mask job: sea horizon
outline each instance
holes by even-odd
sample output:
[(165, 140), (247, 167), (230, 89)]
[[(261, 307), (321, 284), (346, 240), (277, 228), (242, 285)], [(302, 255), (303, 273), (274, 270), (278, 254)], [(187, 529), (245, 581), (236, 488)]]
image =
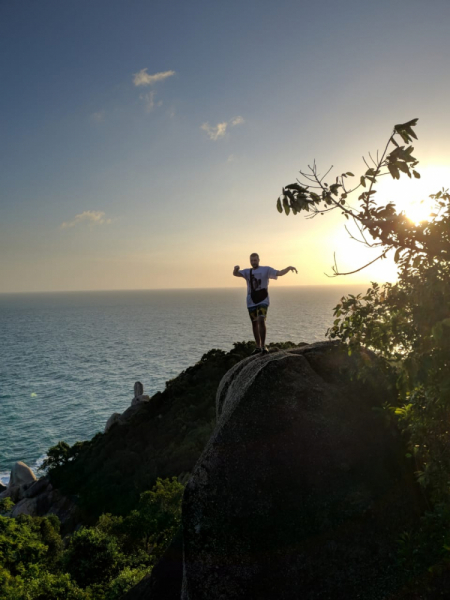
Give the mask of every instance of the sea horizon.
[[(116, 289), (112, 288), (104, 289), (91, 289), (69, 290), (40, 290), (32, 291), (0, 291), (0, 296), (5, 295), (34, 294), (72, 293), (117, 292), (138, 292), (161, 291), (188, 291), (217, 290), (225, 290), (238, 289), (237, 286), (217, 286), (203, 287), (172, 287), (150, 288), (124, 288)], [(284, 288), (323, 287), (333, 288), (344, 287), (348, 287), (353, 289), (356, 287), (370, 287), (370, 283), (363, 283), (353, 282), (347, 285), (343, 283), (335, 284), (302, 284), (286, 285), (276, 282), (276, 288)]]

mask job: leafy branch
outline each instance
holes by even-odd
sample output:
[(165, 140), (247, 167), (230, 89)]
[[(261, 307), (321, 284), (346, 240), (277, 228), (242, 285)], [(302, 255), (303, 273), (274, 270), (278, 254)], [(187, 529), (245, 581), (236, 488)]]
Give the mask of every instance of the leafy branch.
[[(295, 215), (302, 213), (310, 219), (334, 210), (340, 210), (343, 216), (354, 223), (358, 231), (359, 238), (354, 235), (345, 227), (351, 238), (369, 247), (384, 247), (383, 252), (375, 259), (348, 273), (342, 273), (338, 270), (336, 260), (333, 269), (333, 276), (350, 274), (360, 271), (380, 259), (385, 258), (390, 249), (395, 251), (394, 261), (405, 267), (413, 255), (419, 255), (419, 261), (426, 260), (430, 265), (435, 258), (450, 257), (450, 243), (448, 236), (436, 244), (436, 236), (431, 232), (429, 223), (413, 224), (403, 211), (398, 212), (393, 201), (379, 207), (375, 198), (377, 191), (375, 187), (381, 177), (388, 175), (397, 181), (402, 173), (411, 178), (421, 178), (417, 170), (418, 161), (413, 155), (414, 148), (410, 143), (418, 137), (413, 129), (419, 119), (414, 119), (405, 123), (395, 125), (380, 157), (378, 150), (375, 159), (369, 151), (369, 159), (372, 165), (363, 157), (367, 169), (359, 178), (358, 183), (352, 187), (348, 185), (351, 178), (355, 177), (351, 171), (343, 173), (330, 185), (324, 181), (333, 167), (329, 168), (323, 176), (319, 173), (315, 159), (312, 165), (308, 165), (308, 171), (300, 171), (301, 179), (282, 188), (282, 193), (277, 200), (277, 211)], [(442, 199), (439, 210), (445, 207), (446, 189), (431, 197), (436, 200)], [(350, 203), (350, 196), (359, 191), (356, 206)]]

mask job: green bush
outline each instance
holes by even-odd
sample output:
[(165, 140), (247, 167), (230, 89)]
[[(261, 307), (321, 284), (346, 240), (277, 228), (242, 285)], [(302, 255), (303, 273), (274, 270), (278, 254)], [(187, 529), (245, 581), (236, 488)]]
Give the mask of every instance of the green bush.
[(84, 588), (94, 584), (102, 584), (117, 576), (126, 563), (126, 558), (116, 537), (108, 534), (96, 528), (82, 528), (72, 535), (68, 549), (64, 554), (63, 564), (64, 570), (68, 572), (80, 587)]
[(151, 572), (151, 567), (143, 568), (133, 568), (125, 567), (116, 578), (111, 581), (105, 594), (105, 600), (120, 600), (125, 593), (139, 582), (143, 577)]

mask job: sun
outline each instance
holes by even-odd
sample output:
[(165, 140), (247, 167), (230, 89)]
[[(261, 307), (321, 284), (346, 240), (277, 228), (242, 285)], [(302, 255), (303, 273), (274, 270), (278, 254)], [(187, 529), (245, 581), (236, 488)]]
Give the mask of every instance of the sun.
[(428, 221), (430, 217), (433, 207), (431, 200), (427, 200), (417, 201), (410, 202), (405, 209), (405, 214), (408, 219), (417, 225), (424, 221)]
[(430, 220), (435, 204), (429, 195), (437, 192), (444, 187), (450, 187), (450, 166), (442, 164), (426, 164), (417, 168), (421, 175), (421, 179), (409, 179), (403, 175), (399, 181), (396, 181), (386, 178), (379, 184), (377, 196), (384, 199), (394, 202), (397, 212), (403, 211), (408, 219), (415, 224)]

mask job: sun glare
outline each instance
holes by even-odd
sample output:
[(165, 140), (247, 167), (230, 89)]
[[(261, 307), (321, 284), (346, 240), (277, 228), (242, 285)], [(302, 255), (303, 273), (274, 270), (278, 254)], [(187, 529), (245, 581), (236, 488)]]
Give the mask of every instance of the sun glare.
[(432, 210), (433, 206), (430, 200), (423, 200), (418, 202), (414, 201), (409, 203), (405, 210), (405, 213), (408, 219), (412, 221), (416, 225), (424, 221), (429, 220)]
[(399, 181), (395, 181), (384, 177), (378, 188), (377, 199), (384, 203), (386, 200), (394, 202), (398, 211), (404, 211), (406, 217), (416, 224), (429, 219), (434, 207), (434, 202), (429, 196), (444, 188), (450, 187), (450, 166), (446, 165), (431, 164), (421, 166), (420, 163), (417, 169), (421, 175), (420, 179), (409, 179), (403, 175)]

